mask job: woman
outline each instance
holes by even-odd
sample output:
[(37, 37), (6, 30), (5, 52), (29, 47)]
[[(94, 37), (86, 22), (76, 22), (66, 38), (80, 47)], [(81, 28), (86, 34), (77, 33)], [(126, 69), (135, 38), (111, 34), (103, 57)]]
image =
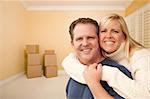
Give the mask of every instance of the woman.
[[(70, 55), (70, 57), (67, 57), (63, 63), (65, 67), (66, 71), (68, 71), (72, 69), (71, 75), (70, 76), (75, 78), (78, 81), (82, 83), (87, 83), (89, 87), (94, 95), (99, 93), (101, 92), (97, 90), (98, 86), (95, 87), (95, 85), (101, 84), (97, 82), (101, 79), (105, 81), (115, 90), (122, 96), (126, 98), (133, 99), (149, 99), (150, 97), (150, 52), (140, 44), (131, 38), (129, 34), (127, 26), (123, 18), (120, 16), (116, 14), (111, 14), (102, 18), (100, 22), (100, 33), (99, 37), (100, 41), (100, 45), (103, 50), (102, 52), (105, 56), (109, 57), (114, 60), (123, 65), (131, 72), (133, 79), (131, 79), (126, 76), (116, 68), (112, 67), (104, 66), (101, 68), (97, 68), (97, 64), (94, 64), (88, 67), (84, 68), (83, 68), (81, 63), (70, 65), (64, 64), (67, 59), (70, 61), (70, 60), (76, 63), (77, 59), (72, 57), (74, 57), (74, 55)], [(72, 70), (75, 70), (73, 68), (77, 69), (81, 69), (82, 72), (78, 72)], [(101, 73), (101, 75), (98, 74)]]

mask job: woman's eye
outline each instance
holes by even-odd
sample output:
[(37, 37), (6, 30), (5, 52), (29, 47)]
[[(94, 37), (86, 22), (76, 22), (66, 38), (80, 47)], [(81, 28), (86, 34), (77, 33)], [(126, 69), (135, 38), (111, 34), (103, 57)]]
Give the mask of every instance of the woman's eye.
[(107, 31), (100, 31), (100, 33), (105, 33)]
[(114, 31), (116, 33), (120, 33), (118, 31)]

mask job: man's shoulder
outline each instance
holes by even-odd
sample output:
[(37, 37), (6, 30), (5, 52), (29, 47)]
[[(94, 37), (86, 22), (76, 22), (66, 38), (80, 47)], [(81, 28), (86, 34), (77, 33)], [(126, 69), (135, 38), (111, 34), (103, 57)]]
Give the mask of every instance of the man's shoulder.
[(103, 65), (115, 68), (117, 68), (127, 76), (131, 78), (132, 78), (131, 72), (126, 68), (124, 67), (126, 66), (124, 66), (109, 58), (104, 59), (103, 61), (99, 62)]
[(109, 58), (105, 58), (105, 59), (98, 63), (101, 63), (103, 65), (116, 65), (114, 66), (119, 65), (120, 65), (118, 62), (113, 60)]
[(76, 81), (71, 78), (70, 78), (67, 85), (66, 90), (67, 95), (67, 99), (93, 99), (93, 97), (90, 90), (86, 84), (82, 84)]

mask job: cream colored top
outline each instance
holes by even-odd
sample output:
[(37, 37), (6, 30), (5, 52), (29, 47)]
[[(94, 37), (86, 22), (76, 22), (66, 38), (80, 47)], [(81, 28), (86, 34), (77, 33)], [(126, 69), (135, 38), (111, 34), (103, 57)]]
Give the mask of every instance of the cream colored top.
[[(103, 65), (102, 76), (102, 80), (107, 81), (108, 84), (119, 94), (127, 99), (150, 99), (150, 51), (149, 51), (146, 49), (142, 49), (138, 51), (136, 51), (130, 59), (129, 61), (124, 57), (123, 48), (119, 48), (122, 50), (119, 50), (116, 52), (108, 56), (114, 60), (116, 60), (121, 64), (128, 68), (129, 70), (132, 74), (133, 80), (129, 78), (125, 75), (118, 69), (114, 67), (104, 66)], [(82, 74), (84, 70), (85, 66), (86, 65), (81, 64), (73, 53), (71, 53), (63, 60), (62, 64), (65, 70), (71, 78), (81, 83), (85, 83), (85, 81)]]

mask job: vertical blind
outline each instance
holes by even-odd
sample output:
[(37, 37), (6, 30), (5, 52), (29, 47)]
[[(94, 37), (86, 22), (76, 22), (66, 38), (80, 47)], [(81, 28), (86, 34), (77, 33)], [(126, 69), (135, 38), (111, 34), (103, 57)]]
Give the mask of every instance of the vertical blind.
[(150, 3), (145, 6), (136, 11), (125, 18), (129, 29), (129, 31), (132, 37), (137, 41), (142, 44), (146, 47), (150, 48)]
[(145, 11), (144, 12), (144, 44), (146, 47), (150, 47), (150, 9)]

